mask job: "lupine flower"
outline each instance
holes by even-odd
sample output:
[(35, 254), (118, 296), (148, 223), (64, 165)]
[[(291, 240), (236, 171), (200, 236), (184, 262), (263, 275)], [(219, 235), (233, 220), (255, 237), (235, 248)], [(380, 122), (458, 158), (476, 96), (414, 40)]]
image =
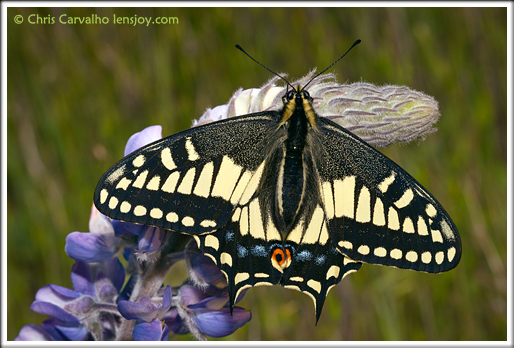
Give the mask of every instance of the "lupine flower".
[(174, 332), (179, 333), (186, 331), (190, 331), (193, 335), (199, 339), (204, 339), (203, 335), (214, 337), (222, 337), (231, 334), (236, 330), (248, 322), (251, 318), (251, 313), (240, 307), (236, 306), (230, 311), (228, 301), (227, 288), (220, 289), (214, 286), (203, 289), (186, 284), (181, 286), (175, 309), (171, 311), (163, 318), (168, 324)]
[(55, 318), (51, 318), (44, 321), (41, 327), (32, 324), (26, 325), (21, 329), (18, 336), (13, 340), (18, 341), (78, 341), (89, 340), (90, 338), (89, 332), (85, 326), (81, 324), (66, 323)]
[(152, 322), (139, 321), (135, 328), (134, 327), (133, 336), (135, 341), (167, 341), (169, 334), (169, 327), (160, 320), (156, 318)]
[(134, 340), (168, 340), (169, 329), (161, 320), (162, 316), (170, 309), (172, 302), (172, 288), (168, 285), (165, 289), (161, 304), (155, 304), (149, 297), (143, 297), (136, 302), (132, 302), (124, 300), (119, 301), (118, 308), (122, 316), (130, 320), (136, 319), (137, 323), (133, 332)]
[(38, 313), (48, 315), (52, 318), (44, 322), (41, 329), (34, 326), (24, 327), (17, 339), (22, 340), (40, 339), (44, 338), (50, 340), (83, 340), (92, 334), (102, 337), (101, 331), (102, 321), (117, 320), (100, 314), (99, 308), (103, 313), (116, 312), (115, 300), (122, 286), (125, 277), (124, 270), (118, 259), (112, 259), (102, 263), (87, 264), (78, 260), (74, 265), (71, 276), (74, 289), (73, 290), (60, 286), (51, 284), (43, 287), (36, 293), (36, 299), (31, 306), (32, 310)]

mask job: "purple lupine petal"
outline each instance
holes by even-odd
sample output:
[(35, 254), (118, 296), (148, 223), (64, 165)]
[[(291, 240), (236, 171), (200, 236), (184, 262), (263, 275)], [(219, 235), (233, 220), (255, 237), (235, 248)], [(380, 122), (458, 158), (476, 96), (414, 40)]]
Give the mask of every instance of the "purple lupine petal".
[(218, 266), (214, 263), (212, 259), (199, 252), (197, 253), (193, 253), (190, 257), (191, 265), (194, 272), (207, 283), (219, 287), (226, 287), (226, 279), (224, 275), (220, 270)]
[(118, 302), (118, 310), (122, 316), (129, 320), (136, 319), (141, 319), (148, 322), (153, 320), (155, 317), (154, 309), (149, 308), (139, 302), (137, 303), (123, 300)]
[(154, 126), (150, 126), (146, 128), (139, 132), (132, 135), (127, 142), (124, 153), (125, 157), (132, 152), (144, 146), (157, 140), (162, 138), (162, 128), (159, 124)]
[(163, 296), (162, 308), (170, 307), (171, 306), (172, 296), (172, 290), (171, 286), (167, 285), (164, 289)]
[(185, 334), (189, 333), (189, 330), (182, 320), (180, 316), (178, 315), (178, 311), (175, 307), (167, 312), (163, 315), (162, 320), (166, 322), (166, 324), (174, 333), (179, 334)]
[(134, 251), (134, 248), (132, 247), (128, 247), (123, 249), (123, 253), (122, 253), (125, 260), (129, 261), (133, 255)]
[(162, 318), (163, 315), (168, 311), (172, 304), (172, 289), (169, 285), (165, 287), (163, 297), (162, 303), (159, 308), (157, 312), (158, 312), (158, 317)]
[(158, 308), (158, 305), (153, 302), (150, 298), (146, 297), (143, 297), (137, 301), (137, 303), (146, 307), (147, 309), (152, 311)]
[(169, 333), (169, 328), (162, 322), (158, 319), (155, 319), (150, 322), (141, 322), (136, 325), (133, 331), (133, 336), (135, 341), (167, 341)]
[(151, 253), (159, 249), (162, 243), (164, 236), (164, 230), (159, 228), (147, 226), (139, 235), (138, 249), (140, 251), (138, 252)]
[(13, 341), (52, 341), (51, 335), (42, 328), (35, 325), (30, 324), (22, 327), (18, 335)]
[(76, 261), (72, 268), (71, 279), (73, 286), (74, 290), (83, 294), (88, 295), (93, 297), (96, 295), (94, 287), (92, 283), (91, 275), (90, 271), (90, 267), (86, 262)]
[(234, 307), (231, 315), (230, 309), (226, 307), (220, 310), (214, 311), (202, 309), (195, 311), (195, 316), (193, 316), (197, 327), (199, 331), (208, 336), (215, 337), (223, 337), (231, 334), (239, 328), (246, 324), (251, 318), (251, 312), (239, 307)]
[(163, 300), (163, 304), (157, 305), (151, 300), (147, 297), (143, 297), (139, 299), (137, 303), (132, 302), (123, 300), (118, 302), (118, 309), (123, 316), (127, 319), (141, 319), (147, 322), (153, 321), (152, 320), (157, 317), (160, 317), (166, 313), (171, 306), (172, 290), (168, 284), (164, 291)]
[(125, 281), (125, 270), (123, 266), (118, 258), (113, 258), (103, 263), (106, 276), (111, 280), (113, 286), (116, 288), (118, 293), (121, 289)]
[(35, 297), (36, 300), (41, 301), (53, 303), (59, 306), (61, 306), (82, 296), (82, 294), (76, 291), (58, 285), (50, 284), (39, 289)]
[(42, 323), (42, 327), (52, 336), (53, 340), (64, 341), (84, 341), (88, 335), (89, 332), (86, 326), (82, 324), (77, 324), (64, 322), (56, 318), (51, 318), (46, 320)]
[(80, 324), (79, 320), (73, 315), (69, 313), (60, 307), (52, 303), (41, 301), (36, 300), (31, 305), (30, 309), (37, 313), (47, 315), (58, 318), (62, 321), (71, 323), (76, 324)]
[(165, 313), (163, 315), (161, 318), (162, 320), (168, 322), (166, 323), (170, 324), (179, 317), (178, 315), (178, 311), (175, 307), (173, 308), (172, 308)]
[(205, 292), (198, 288), (190, 285), (181, 285), (180, 290), (181, 302), (185, 305), (197, 304), (198, 303), (207, 297), (208, 297)]
[(236, 299), (235, 298), (235, 303), (237, 303), (242, 300), (248, 289), (243, 289), (245, 290), (240, 291)]
[[(138, 225), (130, 223), (114, 220), (111, 221), (114, 231), (115, 238), (116, 237), (122, 237), (127, 235), (128, 234), (132, 235), (133, 234), (138, 235), (141, 228), (143, 228), (143, 225)], [(132, 231), (135, 230), (135, 232)]]
[(114, 231), (113, 227), (109, 218), (99, 212), (93, 203), (91, 210), (89, 221), (89, 231), (95, 233), (106, 234), (113, 233)]
[(60, 326), (55, 328), (57, 329), (60, 333), (70, 341), (84, 341), (84, 340), (87, 336), (89, 332), (86, 326), (82, 325), (81, 326), (75, 327)]
[(137, 224), (113, 220), (112, 223), (115, 233), (115, 237), (120, 237), (128, 233), (134, 235), (139, 236), (145, 233), (146, 229), (151, 228), (150, 226)]
[(214, 297), (210, 297), (203, 300), (198, 303), (191, 305), (187, 307), (194, 310), (203, 310), (203, 309), (211, 311), (214, 310), (221, 310), (227, 303), (230, 297), (226, 296), (216, 296)]
[(170, 330), (168, 326), (163, 322), (162, 324), (162, 328), (161, 341), (167, 341), (169, 337), (169, 334)]
[(94, 233), (89, 233), (71, 232), (66, 238), (65, 252), (72, 258), (79, 261), (90, 262), (101, 262), (112, 258), (116, 252), (116, 247), (119, 241), (112, 235)]

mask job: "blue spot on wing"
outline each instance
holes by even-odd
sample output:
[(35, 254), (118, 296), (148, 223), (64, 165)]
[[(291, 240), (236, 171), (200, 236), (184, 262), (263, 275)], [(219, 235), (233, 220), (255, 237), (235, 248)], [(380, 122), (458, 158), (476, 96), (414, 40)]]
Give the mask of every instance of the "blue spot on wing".
[(325, 255), (320, 255), (315, 258), (315, 264), (319, 266), (325, 263), (325, 259), (326, 259)]
[(300, 261), (308, 261), (312, 259), (312, 254), (310, 251), (304, 250), (303, 250), (296, 255), (296, 259)]
[(228, 241), (233, 241), (234, 239), (234, 237), (235, 233), (230, 231), (226, 231), (225, 235), (225, 239)]
[(240, 245), (238, 245), (237, 248), (237, 253), (239, 258), (243, 258), (247, 256), (248, 254), (248, 249)]
[(267, 257), (268, 255), (267, 249), (262, 245), (257, 245), (253, 247), (252, 247), (251, 251), (254, 256)]

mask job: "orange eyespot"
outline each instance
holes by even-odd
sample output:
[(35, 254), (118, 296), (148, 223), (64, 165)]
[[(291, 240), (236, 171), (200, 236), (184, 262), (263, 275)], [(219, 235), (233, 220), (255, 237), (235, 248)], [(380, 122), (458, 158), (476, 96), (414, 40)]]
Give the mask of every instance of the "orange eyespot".
[(284, 269), (288, 267), (291, 263), (291, 253), (289, 249), (288, 248), (284, 249), (281, 247), (277, 247), (272, 253), (271, 258), (272, 264), (274, 268), (275, 268), (282, 273)]
[(273, 252), (272, 257), (277, 263), (282, 269), (284, 267), (281, 267), (285, 264), (286, 258), (286, 257), (283, 250), (281, 249), (275, 249)]

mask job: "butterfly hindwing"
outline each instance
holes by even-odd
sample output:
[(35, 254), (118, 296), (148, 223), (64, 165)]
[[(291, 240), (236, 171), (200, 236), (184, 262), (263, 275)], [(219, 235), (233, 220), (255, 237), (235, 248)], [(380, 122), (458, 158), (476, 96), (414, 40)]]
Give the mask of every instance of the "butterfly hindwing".
[(230, 119), (193, 128), (162, 139), (139, 149), (125, 157), (104, 174), (96, 189), (94, 199), (99, 211), (117, 220), (155, 226), (191, 234), (199, 234), (215, 230), (226, 223), (232, 215), (234, 208), (250, 179), (261, 164), (265, 155), (264, 144), (270, 125), (276, 124), (276, 112), (264, 112)]
[(260, 216), (260, 211), (258, 205), (258, 199), (254, 198), (251, 202), (243, 207), (239, 206), (225, 227), (210, 234), (195, 236), (199, 248), (212, 259), (224, 273), (227, 279), (230, 302), (233, 306), (240, 291), (252, 286), (269, 286), (279, 283), (282, 273), (271, 265), (270, 256), (273, 249), (281, 247), (280, 235), (276, 229), (271, 225), (266, 226), (264, 216)]
[(291, 251), (293, 261), (285, 271), (281, 283), (284, 287), (294, 289), (307, 294), (313, 299), (316, 312), (316, 320), (318, 320), (326, 297), (331, 288), (342, 280), (347, 274), (358, 271), (362, 264), (349, 259), (337, 250), (335, 245), (329, 235), (327, 228), (327, 220), (320, 201), (317, 205), (311, 205), (314, 209), (309, 212), (305, 211), (296, 227), (289, 234), (285, 244)]
[(455, 267), (459, 262), (461, 251), (460, 239), (454, 224), (441, 206), (420, 184), (401, 168), (389, 159), (344, 129), (327, 119), (319, 118), (321, 133), (316, 138), (323, 152), (317, 154), (316, 161), (320, 176), (325, 208), (328, 214), (329, 235), (337, 244), (338, 249), (353, 260), (435, 273), (446, 271)]

